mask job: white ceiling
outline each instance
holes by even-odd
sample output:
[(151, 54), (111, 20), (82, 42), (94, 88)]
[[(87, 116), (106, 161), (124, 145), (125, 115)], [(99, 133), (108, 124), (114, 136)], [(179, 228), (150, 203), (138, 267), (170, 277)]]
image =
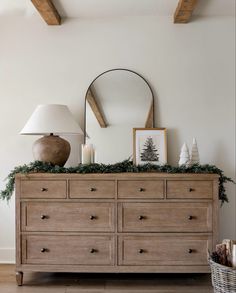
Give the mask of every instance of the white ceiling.
[[(98, 18), (127, 16), (146, 15), (168, 16), (172, 16), (177, 6), (178, 0), (54, 0), (53, 2), (62, 16), (72, 18)], [(194, 11), (194, 15), (211, 16), (231, 16), (235, 15), (235, 0), (198, 0), (196, 8)], [(4, 14), (23, 13), (27, 15), (35, 14), (35, 9), (30, 0), (0, 0), (0, 14)]]

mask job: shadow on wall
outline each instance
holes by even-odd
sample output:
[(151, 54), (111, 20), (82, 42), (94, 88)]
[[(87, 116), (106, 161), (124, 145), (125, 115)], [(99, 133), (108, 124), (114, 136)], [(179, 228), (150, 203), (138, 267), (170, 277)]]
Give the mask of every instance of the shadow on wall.
[[(224, 171), (224, 172), (230, 174), (231, 174), (232, 171), (233, 170), (228, 170), (225, 168), (227, 165), (225, 163), (225, 157), (226, 156), (222, 155), (226, 153), (226, 150), (224, 146), (224, 143), (222, 143), (222, 140), (218, 139), (214, 144), (214, 148), (212, 148), (211, 161), (215, 163), (219, 168), (223, 168), (224, 165)], [(233, 175), (229, 175), (231, 176)]]
[(172, 165), (176, 165), (178, 164), (180, 149), (179, 132), (177, 128), (168, 128), (167, 131), (167, 158), (168, 164)]

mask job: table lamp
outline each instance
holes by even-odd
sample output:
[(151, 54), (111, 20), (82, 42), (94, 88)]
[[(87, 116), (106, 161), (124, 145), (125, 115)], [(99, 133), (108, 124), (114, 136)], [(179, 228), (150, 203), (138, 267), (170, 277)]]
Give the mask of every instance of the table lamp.
[(40, 139), (36, 140), (33, 146), (33, 153), (35, 160), (52, 163), (53, 165), (64, 166), (70, 154), (71, 147), (68, 141), (58, 136), (65, 134), (76, 135), (83, 135), (83, 132), (78, 124), (73, 117), (72, 114), (66, 105), (48, 104), (43, 105), (38, 105), (33, 113), (22, 130), (21, 130), (20, 134), (25, 135), (44, 135)]

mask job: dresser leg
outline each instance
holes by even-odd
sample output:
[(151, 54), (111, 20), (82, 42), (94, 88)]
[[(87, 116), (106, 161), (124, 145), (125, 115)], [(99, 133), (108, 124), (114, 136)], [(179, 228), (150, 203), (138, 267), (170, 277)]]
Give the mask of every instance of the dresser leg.
[(18, 286), (22, 286), (23, 282), (23, 272), (17, 271), (16, 274), (16, 281)]

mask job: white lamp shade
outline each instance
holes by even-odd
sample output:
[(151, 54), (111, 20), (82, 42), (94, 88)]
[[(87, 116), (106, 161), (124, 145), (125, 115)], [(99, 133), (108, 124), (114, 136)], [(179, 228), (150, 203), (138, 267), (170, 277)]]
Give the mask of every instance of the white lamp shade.
[(43, 135), (52, 133), (57, 135), (64, 134), (78, 134), (82, 135), (83, 132), (78, 124), (75, 120), (72, 114), (66, 105), (48, 104), (44, 105), (39, 105), (35, 110), (20, 133), (24, 135)]

